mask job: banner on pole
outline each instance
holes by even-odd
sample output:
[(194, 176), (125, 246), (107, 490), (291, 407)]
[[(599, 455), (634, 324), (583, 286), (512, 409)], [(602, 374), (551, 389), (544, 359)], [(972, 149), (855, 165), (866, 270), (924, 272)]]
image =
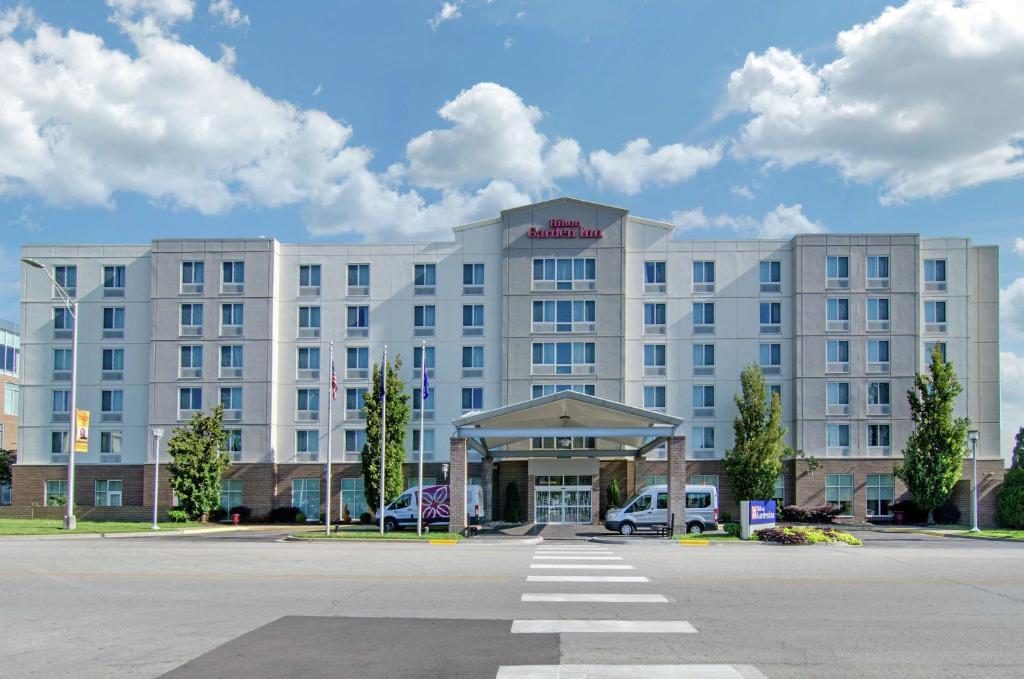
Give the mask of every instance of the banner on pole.
[(90, 411), (84, 410), (76, 409), (75, 418), (75, 431), (74, 452), (79, 453), (88, 453), (88, 437), (90, 417)]

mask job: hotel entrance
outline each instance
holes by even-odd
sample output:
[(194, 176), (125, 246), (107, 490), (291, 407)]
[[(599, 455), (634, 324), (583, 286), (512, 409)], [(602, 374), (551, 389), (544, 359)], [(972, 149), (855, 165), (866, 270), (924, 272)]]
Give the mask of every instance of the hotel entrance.
[(546, 475), (535, 477), (534, 508), (535, 523), (552, 524), (590, 524), (592, 520), (592, 505), (593, 501), (592, 476), (586, 475), (573, 476), (561, 475)]

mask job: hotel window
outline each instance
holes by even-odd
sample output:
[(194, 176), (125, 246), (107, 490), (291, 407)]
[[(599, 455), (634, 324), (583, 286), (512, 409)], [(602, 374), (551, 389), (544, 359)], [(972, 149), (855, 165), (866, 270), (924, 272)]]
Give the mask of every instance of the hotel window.
[(124, 373), (124, 348), (107, 348), (102, 350), (101, 355), (101, 380), (108, 381), (119, 381), (123, 379)]
[(483, 377), (484, 359), (484, 347), (480, 346), (464, 346), (462, 349), (462, 377)]
[(867, 256), (867, 262), (866, 285), (868, 289), (879, 288), (884, 288), (886, 289), (890, 287), (889, 256)]
[(226, 261), (222, 263), (222, 293), (231, 294), (241, 294), (244, 290), (244, 262), (240, 261)]
[(319, 420), (319, 400), (320, 392), (319, 388), (299, 388), (297, 391), (297, 414), (296, 419), (300, 421), (314, 421)]
[(924, 354), (925, 365), (930, 365), (933, 351), (937, 348), (943, 361), (948, 361), (947, 352), (947, 346), (945, 342), (925, 342), (925, 356)]
[(241, 429), (225, 429), (226, 438), (225, 441), (225, 449), (229, 456), (232, 462), (237, 462), (241, 461), (242, 445), (242, 433)]
[(826, 288), (830, 288), (849, 289), (849, 258), (846, 256), (827, 256), (826, 265)]
[(103, 297), (124, 297), (126, 272), (125, 266), (121, 265), (103, 266)]
[(714, 375), (715, 363), (715, 344), (694, 344), (692, 349), (693, 355), (693, 375), (698, 376)]
[(57, 461), (60, 456), (65, 456), (68, 452), (67, 437), (69, 432), (65, 431), (51, 432), (51, 461)]
[[(54, 266), (54, 278), (58, 286), (64, 289), (67, 295), (71, 297), (76, 297), (77, 291), (77, 267), (73, 265)], [(60, 296), (55, 290), (55, 296)]]
[(775, 260), (763, 261), (759, 263), (759, 274), (760, 292), (765, 293), (781, 292), (781, 261)]
[(663, 303), (644, 303), (644, 322), (643, 331), (645, 335), (664, 335), (666, 332), (666, 305)]
[[(432, 460), (434, 456), (435, 446), (435, 438), (433, 429), (423, 429), (423, 452), (425, 460)], [(412, 430), (412, 437), (410, 455), (410, 460), (417, 460), (420, 449), (420, 431), (417, 427)]]
[(533, 259), (533, 289), (538, 291), (545, 290), (591, 290), (596, 288), (596, 260), (592, 258), (553, 258), (541, 259)]
[(596, 357), (595, 346), (593, 342), (549, 342), (545, 343), (532, 343), (532, 373), (537, 375), (552, 374), (594, 374)]
[(781, 408), (782, 402), (782, 384), (766, 384), (766, 407), (770, 409), (774, 395), (778, 395)]
[(424, 366), (423, 358), (425, 349), (426, 360), (425, 365), (429, 376), (433, 376), (435, 365), (435, 347), (429, 346), (427, 347), (414, 347), (413, 354), (413, 359), (414, 377), (420, 378), (423, 374), (419, 372)]
[(692, 387), (693, 413), (693, 417), (713, 417), (715, 405), (715, 389), (713, 385), (695, 385)]
[(100, 507), (118, 507), (122, 505), (122, 480), (95, 480), (95, 506)]
[(319, 477), (313, 478), (301, 478), (292, 480), (292, 506), (298, 508), (305, 516), (307, 521), (318, 521), (320, 517), (320, 487), (321, 481)]
[(947, 287), (946, 259), (926, 259), (924, 262), (925, 286), (925, 291), (945, 291)]
[[(348, 337), (367, 337), (370, 332), (370, 307), (365, 305), (345, 307), (345, 332)], [(318, 310), (317, 317), (317, 323), (319, 324), (320, 319)]]
[(777, 343), (763, 343), (759, 345), (759, 359), (762, 372), (766, 375), (777, 375), (781, 374), (781, 344)]
[[(103, 319), (102, 338), (107, 339), (122, 339), (124, 336), (125, 320), (125, 307), (103, 307)], [(198, 324), (201, 334), (202, 318), (202, 304), (196, 305), (183, 305), (183, 311), (185, 306), (198, 307)]]
[(644, 376), (666, 376), (666, 345), (662, 344), (644, 344)]
[(692, 304), (693, 330), (695, 334), (710, 334), (714, 332), (715, 316), (715, 305), (711, 302), (697, 302)]
[(220, 507), (229, 510), (243, 505), (243, 482), (239, 479), (221, 479), (220, 503)]
[(56, 422), (68, 422), (70, 415), (70, 391), (65, 389), (52, 391), (52, 416), (51, 421)]
[(239, 303), (232, 303), (230, 304), (222, 304), (221, 331), (221, 336), (237, 336), (242, 334), (243, 322), (243, 304)]
[(563, 332), (571, 333), (595, 332), (596, 304), (594, 300), (537, 300), (532, 303), (532, 322), (531, 331), (537, 333)]
[(826, 298), (826, 331), (849, 331), (849, 300), (845, 298)]
[(365, 430), (359, 429), (349, 429), (345, 431), (345, 455), (346, 459), (350, 460), (354, 459), (358, 460), (361, 454), (366, 441), (366, 434)]
[(826, 503), (839, 508), (841, 516), (853, 516), (852, 506), (853, 494), (853, 478), (852, 474), (826, 474)]
[(595, 385), (591, 384), (548, 384), (538, 385), (536, 384), (532, 386), (532, 398), (537, 398), (565, 391), (569, 391), (594, 396), (596, 393)]
[[(0, 505), (12, 505), (11, 486), (9, 483), (2, 483), (0, 486)], [(0, 427), (0, 434), (2, 434), (2, 427)]]
[(71, 339), (73, 330), (73, 317), (70, 310), (64, 307), (54, 308), (53, 339)]
[(243, 345), (225, 345), (220, 347), (220, 367), (219, 376), (222, 378), (241, 378), (243, 375)]
[(484, 329), (484, 305), (463, 305), (462, 310), (463, 322), (463, 336), (478, 336), (483, 335)]
[(666, 291), (666, 262), (662, 261), (646, 261), (644, 264), (644, 293), (662, 293)]
[(869, 297), (866, 301), (866, 329), (869, 331), (888, 331), (890, 327), (890, 311), (888, 298), (877, 298)]
[(892, 515), (892, 505), (894, 501), (894, 491), (893, 474), (868, 474), (866, 484), (867, 507), (866, 512), (867, 517), (887, 517)]
[(831, 373), (849, 373), (849, 342), (846, 340), (826, 340), (826, 372)]
[[(424, 415), (426, 419), (432, 419), (435, 408), (435, 401), (436, 389), (430, 389), (429, 394), (422, 404), (424, 407)], [(412, 419), (418, 419), (421, 406), (421, 389), (417, 387), (412, 389), (412, 409), (415, 413)]]
[(848, 415), (850, 411), (849, 382), (826, 382), (826, 415)]
[(180, 347), (179, 377), (186, 378), (198, 378), (202, 376), (203, 361), (202, 346), (198, 345), (185, 345)]
[(179, 419), (185, 419), (194, 413), (202, 410), (202, 389), (198, 387), (184, 387), (179, 389)]
[(890, 346), (888, 340), (868, 340), (867, 345), (867, 372), (872, 373), (888, 373), (890, 369), (890, 354), (889, 350)]
[(357, 520), (364, 513), (369, 513), (369, 509), (365, 495), (364, 484), (364, 479), (360, 477), (356, 478), (341, 478), (341, 510), (343, 519)]
[(870, 456), (891, 456), (890, 435), (890, 424), (867, 424), (867, 454)]
[(775, 501), (777, 506), (777, 510), (785, 505), (785, 478), (784, 474), (779, 474), (776, 478), (771, 499)]
[[(181, 336), (201, 336), (203, 323), (203, 304), (182, 304), (180, 318), (181, 322), (180, 329)], [(104, 325), (106, 325), (106, 308), (104, 311)]]
[(367, 388), (364, 387), (360, 388), (345, 388), (345, 408), (344, 419), (357, 420), (365, 419), (366, 413), (365, 409), (364, 396), (367, 392)]
[(119, 463), (122, 451), (123, 435), (121, 431), (105, 431), (100, 433), (100, 446), (101, 462), (114, 463)]
[(845, 457), (850, 455), (850, 439), (849, 435), (850, 429), (850, 424), (828, 423), (826, 426), (826, 455), (832, 457)]
[(464, 387), (461, 392), (462, 398), (462, 409), (463, 413), (474, 411), (478, 411), (483, 409), (483, 388), (479, 387)]
[(434, 305), (415, 305), (413, 308), (413, 335), (419, 337), (434, 336), (435, 332), (436, 318), (436, 310)]
[[(316, 338), (320, 337), (321, 329), (321, 308), (318, 306), (300, 306), (298, 309), (298, 329), (297, 334), (298, 338)], [(350, 311), (349, 315), (351, 321), (351, 310), (354, 307), (347, 307)]]
[(781, 303), (777, 302), (761, 302), (759, 305), (760, 334), (781, 334)]
[(72, 353), (70, 349), (53, 349), (53, 362), (52, 379), (55, 381), (65, 381), (70, 380), (72, 368)]
[(463, 264), (463, 295), (480, 295), (484, 294), (485, 275), (485, 265), (482, 263), (467, 264)]
[(347, 268), (347, 294), (351, 296), (362, 296), (369, 295), (370, 275), (370, 264), (349, 264)]
[(436, 264), (414, 264), (414, 294), (419, 295), (431, 295), (435, 294), (436, 288)]
[(369, 370), (369, 351), (367, 347), (350, 347), (346, 349), (346, 378), (353, 379), (367, 379)]
[(319, 379), (320, 357), (320, 349), (317, 347), (299, 347), (297, 350), (297, 377), (300, 379)]
[(101, 390), (101, 411), (100, 422), (121, 422), (123, 419), (123, 409), (124, 403), (122, 390)]
[(17, 377), (19, 370), (20, 348), (20, 336), (0, 329), (0, 373), (6, 373)]
[(317, 461), (319, 456), (319, 430), (296, 430), (296, 457), (301, 461)]
[(714, 427), (708, 426), (694, 426), (692, 430), (693, 436), (693, 457), (696, 459), (706, 458), (714, 458), (715, 438), (715, 432)]
[(890, 394), (890, 382), (869, 382), (867, 386), (867, 413), (869, 416), (876, 415), (889, 415), (891, 411)]
[(644, 402), (644, 408), (653, 410), (664, 411), (666, 407), (666, 390), (664, 386), (644, 386), (643, 390)]
[(200, 261), (184, 261), (181, 265), (181, 293), (186, 294), (195, 294), (202, 293), (204, 288), (204, 263)]
[(945, 301), (926, 301), (924, 310), (925, 312), (925, 331), (932, 333), (945, 333), (947, 330), (947, 306)]
[(240, 420), (242, 416), (243, 400), (243, 392), (241, 387), (220, 387), (220, 404), (224, 410), (223, 419), (227, 421), (236, 421)]
[[(696, 474), (690, 476), (690, 485), (703, 485), (714, 486), (716, 489), (719, 488), (719, 475), (700, 474)], [(659, 478), (665, 478), (666, 480), (661, 482), (663, 484), (667, 483), (667, 476)]]
[[(595, 449), (597, 440), (593, 437), (569, 437), (532, 437), (532, 446), (539, 450), (552, 450)], [(535, 485), (561, 485), (564, 477), (558, 476), (537, 476)], [(580, 477), (586, 479), (585, 484), (589, 486), (591, 476)]]
[(66, 480), (48, 480), (45, 482), (44, 495), (44, 503), (49, 506), (56, 504), (60, 500), (66, 499), (67, 491)]
[(318, 296), (321, 291), (321, 265), (317, 264), (308, 264), (306, 265), (299, 265), (299, 295)]
[(698, 293), (707, 293), (714, 292), (715, 288), (715, 261), (694, 261), (692, 265), (693, 287), (693, 292)]

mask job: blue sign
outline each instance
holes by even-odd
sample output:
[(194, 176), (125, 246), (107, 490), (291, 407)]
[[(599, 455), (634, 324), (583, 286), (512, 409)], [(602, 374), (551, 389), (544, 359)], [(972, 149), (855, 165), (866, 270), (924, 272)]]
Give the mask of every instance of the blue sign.
[(776, 522), (776, 503), (773, 499), (768, 501), (749, 501), (749, 525), (753, 526), (758, 525), (770, 524), (774, 525)]

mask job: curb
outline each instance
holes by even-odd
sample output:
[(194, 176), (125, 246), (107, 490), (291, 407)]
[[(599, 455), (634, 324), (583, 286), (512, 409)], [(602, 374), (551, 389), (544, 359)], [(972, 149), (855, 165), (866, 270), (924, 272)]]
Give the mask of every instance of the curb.
[(145, 538), (149, 537), (195, 535), (199, 534), (229, 532), (238, 531), (238, 528), (230, 527), (216, 527), (210, 528), (173, 529), (105, 533), (101, 532), (93, 533), (53, 534), (30, 535), (0, 536), (0, 541), (43, 540), (65, 540), (98, 539)]

